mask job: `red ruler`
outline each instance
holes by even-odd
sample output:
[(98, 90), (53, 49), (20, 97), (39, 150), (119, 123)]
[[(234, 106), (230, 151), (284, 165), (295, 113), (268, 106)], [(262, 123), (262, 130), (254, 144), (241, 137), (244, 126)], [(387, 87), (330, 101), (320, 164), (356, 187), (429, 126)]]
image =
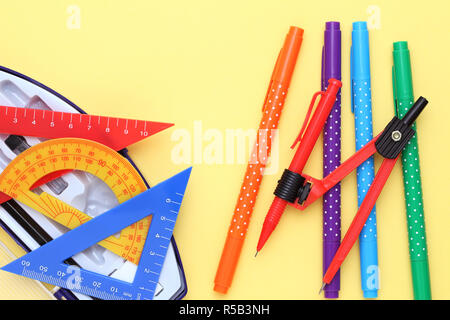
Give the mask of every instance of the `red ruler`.
[[(105, 145), (117, 151), (125, 148), (130, 145), (174, 125), (171, 123), (155, 122), (142, 120), (136, 120), (103, 116), (35, 109), (0, 106), (0, 133), (12, 135), (27, 136), (37, 137), (50, 139), (61, 138), (80, 138), (95, 141)], [(50, 175), (37, 182), (34, 187), (44, 184), (69, 171), (63, 171)], [(10, 199), (10, 197), (0, 192), (0, 204)]]

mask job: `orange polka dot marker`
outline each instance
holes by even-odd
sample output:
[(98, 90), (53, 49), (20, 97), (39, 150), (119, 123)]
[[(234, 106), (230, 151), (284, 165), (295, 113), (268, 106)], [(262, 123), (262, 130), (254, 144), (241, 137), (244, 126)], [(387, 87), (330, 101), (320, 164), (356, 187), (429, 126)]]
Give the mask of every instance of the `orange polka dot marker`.
[(228, 232), (225, 245), (222, 254), (216, 275), (214, 291), (225, 294), (231, 285), (245, 238), (251, 216), (263, 175), (271, 150), (273, 134), (277, 128), (289, 86), (303, 39), (303, 29), (292, 26), (287, 34), (283, 48), (281, 50), (276, 63), (262, 109), (263, 115), (258, 130), (256, 142), (249, 160), (237, 202)]

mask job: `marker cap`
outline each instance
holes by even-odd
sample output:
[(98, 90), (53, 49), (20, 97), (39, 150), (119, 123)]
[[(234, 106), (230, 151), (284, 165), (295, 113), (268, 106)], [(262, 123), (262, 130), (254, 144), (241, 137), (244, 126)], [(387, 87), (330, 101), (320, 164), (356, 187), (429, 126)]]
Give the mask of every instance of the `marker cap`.
[(297, 59), (298, 54), (302, 43), (304, 30), (295, 26), (291, 26), (285, 40), (284, 45), (279, 55), (278, 62), (273, 74), (273, 81), (278, 81), (284, 83), (285, 85), (289, 85), (295, 66)]
[(352, 41), (352, 79), (357, 80), (370, 79), (370, 63), (369, 40), (369, 35), (367, 27), (367, 23), (365, 21), (353, 22)]
[(340, 22), (331, 21), (326, 23), (326, 29), (324, 33), (324, 43), (326, 44), (324, 47), (324, 61), (329, 61), (329, 63), (324, 64), (324, 79), (334, 78), (340, 80), (341, 80), (341, 37)]
[(239, 237), (234, 237), (230, 235), (227, 238), (227, 246), (224, 247), (218, 269), (215, 279), (214, 291), (224, 294), (226, 294), (228, 290), (231, 285), (234, 275), (239, 257), (242, 249), (243, 243)]
[(410, 52), (408, 48), (408, 42), (403, 41), (393, 43), (393, 49), (394, 71), (393, 69), (394, 76), (396, 95), (397, 99), (409, 98), (413, 98), (413, 90), (412, 77), (410, 56)]
[(363, 251), (364, 253), (364, 258), (360, 260), (361, 278), (361, 286), (363, 293), (364, 298), (378, 298), (379, 280), (379, 272), (378, 253), (377, 255), (378, 247), (376, 238), (370, 236), (359, 241), (360, 245), (360, 256)]
[(423, 260), (419, 261), (412, 261), (412, 273), (414, 292), (414, 300), (431, 300), (431, 292), (429, 288), (430, 286), (429, 271), (429, 267), (428, 260)]

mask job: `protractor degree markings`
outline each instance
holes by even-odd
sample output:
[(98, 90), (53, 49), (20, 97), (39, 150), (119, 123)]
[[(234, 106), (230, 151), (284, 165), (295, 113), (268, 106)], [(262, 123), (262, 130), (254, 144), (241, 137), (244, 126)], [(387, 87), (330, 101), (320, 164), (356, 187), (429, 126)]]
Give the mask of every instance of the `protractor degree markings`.
[[(103, 242), (123, 248), (124, 246), (120, 240), (120, 239), (121, 238), (117, 239), (113, 236), (109, 236), (111, 237), (106, 238), (103, 240), (101, 241)], [(117, 242), (118, 241), (120, 242)]]
[[(79, 166), (86, 160), (95, 161), (95, 163), (86, 162), (83, 166), (87, 168), (86, 172), (97, 172), (96, 176), (100, 178), (106, 177), (106, 180), (115, 178), (115, 184), (110, 180), (106, 184), (113, 187), (113, 191), (116, 195), (123, 194), (122, 199), (129, 199), (147, 189), (141, 177), (138, 172), (133, 172), (134, 167), (124, 158), (118, 154), (114, 156), (109, 149), (102, 146), (96, 148), (89, 143), (85, 144), (81, 143), (69, 143), (70, 139), (64, 143), (54, 144), (55, 149), (49, 148), (48, 144), (42, 143), (48, 147), (35, 148), (27, 159), (28, 163), (21, 164), (20, 169), (26, 168), (26, 174), (30, 176), (24, 179), (31, 181), (33, 176), (36, 182), (41, 174), (43, 176), (50, 170), (57, 168), (61, 170), (69, 168)], [(145, 239), (149, 230), (142, 229), (141, 224), (128, 232), (126, 237), (112, 238), (107, 241), (113, 246), (125, 247), (128, 249), (119, 250), (124, 258), (131, 259), (136, 259), (142, 251), (142, 247), (139, 251), (141, 242), (141, 238)], [(54, 197), (46, 199), (39, 204), (35, 203), (38, 199), (31, 199), (31, 194), (24, 194), (24, 199), (29, 200), (30, 204), (46, 213), (51, 218), (55, 217), (59, 211), (70, 215), (58, 219), (65, 224), (69, 219), (69, 224), (73, 224), (75, 217), (79, 217), (80, 211), (75, 210), (68, 205), (65, 208), (65, 203)], [(104, 168), (98, 167), (96, 159), (102, 159), (99, 155), (103, 150), (106, 157), (102, 158), (108, 162)], [(147, 217), (142, 220), (147, 227), (149, 225), (150, 217)], [(55, 157), (55, 154), (60, 156), (56, 161), (46, 162)], [(92, 151), (91, 155), (96, 157), (85, 156), (87, 150)], [(11, 172), (12, 181), (17, 182), (16, 176)], [(129, 173), (124, 180), (123, 176), (125, 172)], [(19, 187), (23, 190), (25, 186), (24, 184)], [(81, 153), (77, 147), (83, 150)], [(21, 177), (24, 172), (20, 172)]]
[[(126, 186), (126, 189), (130, 195), (133, 194), (135, 194), (136, 191), (133, 192), (130, 188), (131, 184), (127, 184), (125, 180), (110, 166), (109, 167), (108, 163), (104, 166), (116, 175), (121, 182), (121, 184)], [(105, 180), (111, 176), (106, 176), (104, 179), (105, 183), (107, 181)], [(111, 185), (107, 183), (107, 184), (111, 186)], [(111, 188), (112, 190), (112, 187)]]
[(51, 197), (46, 197), (41, 195), (40, 198), (41, 202), (45, 204), (49, 211), (52, 211), (53, 215), (55, 218), (65, 212), (64, 208), (59, 208), (57, 204), (55, 204)]
[[(38, 164), (44, 161), (48, 161), (49, 159), (54, 158), (54, 156), (50, 156), (42, 159), (39, 159), (27, 166), (25, 170), (21, 171), (21, 174), (17, 175), (15, 180), (13, 181), (17, 184), (17, 180), (21, 178), (25, 173), (33, 169), (33, 168), (37, 169), (36, 168), (46, 171), (44, 170), (44, 166), (38, 166)], [(17, 167), (21, 167), (26, 166), (23, 164), (21, 165), (20, 161), (17, 165)], [(12, 169), (16, 168), (16, 166), (11, 166), (11, 174), (13, 174)], [(9, 167), (8, 165), (7, 169)]]
[[(28, 199), (32, 202), (38, 207), (41, 208), (41, 213), (49, 215), (53, 220), (56, 216), (55, 213), (51, 211), (47, 208), (43, 207), (40, 203), (36, 202), (33, 198), (29, 196), (28, 192), (33, 192), (31, 191), (25, 192), (21, 190), (19, 190), (24, 197)], [(19, 200), (20, 202), (20, 199)], [(44, 203), (45, 205), (45, 202)]]

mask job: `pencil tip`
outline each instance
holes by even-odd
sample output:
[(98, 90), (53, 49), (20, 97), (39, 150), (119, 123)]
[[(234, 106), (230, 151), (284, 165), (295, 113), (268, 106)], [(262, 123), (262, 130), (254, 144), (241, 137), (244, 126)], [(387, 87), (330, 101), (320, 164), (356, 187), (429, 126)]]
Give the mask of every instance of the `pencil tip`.
[(256, 251), (254, 258), (255, 257), (258, 255), (259, 251)]
[(321, 294), (324, 289), (324, 287), (327, 285), (325, 284), (327, 283), (323, 282), (319, 292), (319, 296)]

